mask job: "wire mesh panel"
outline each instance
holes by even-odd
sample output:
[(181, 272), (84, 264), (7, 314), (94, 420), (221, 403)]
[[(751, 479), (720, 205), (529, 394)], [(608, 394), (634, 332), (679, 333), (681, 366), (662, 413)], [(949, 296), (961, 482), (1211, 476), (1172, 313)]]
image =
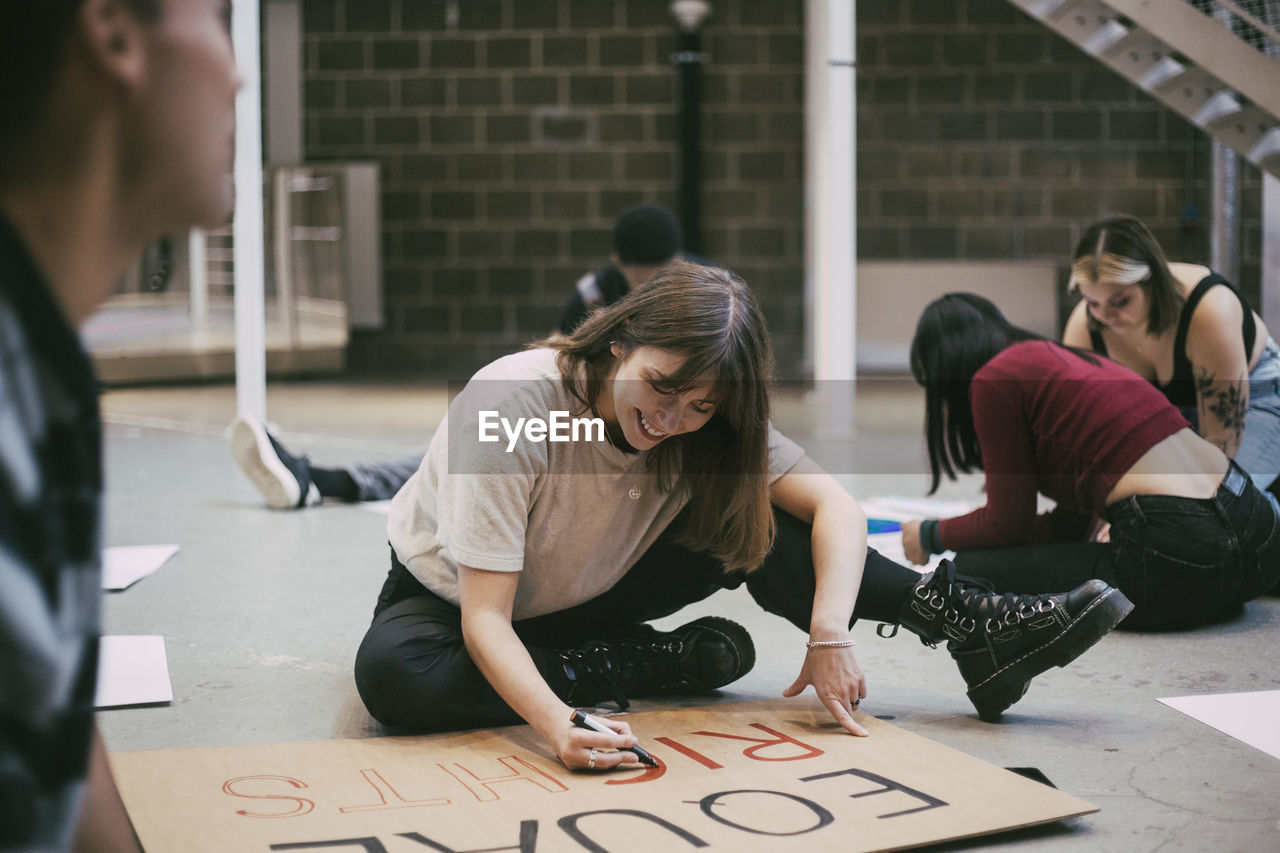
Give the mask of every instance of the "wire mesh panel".
[(1187, 0), (1196, 8), (1219, 21), (1237, 36), (1268, 56), (1280, 56), (1280, 3), (1275, 0)]

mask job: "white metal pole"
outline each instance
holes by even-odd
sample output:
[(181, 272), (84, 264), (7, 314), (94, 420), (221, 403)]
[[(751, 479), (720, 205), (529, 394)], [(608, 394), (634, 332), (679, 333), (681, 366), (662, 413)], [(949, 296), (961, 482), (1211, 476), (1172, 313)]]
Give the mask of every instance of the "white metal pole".
[(1263, 172), (1262, 203), (1262, 256), (1259, 312), (1273, 337), (1280, 338), (1280, 180), (1267, 172)]
[(206, 235), (202, 229), (192, 228), (188, 235), (188, 286), (190, 298), (190, 313), (193, 327), (200, 328), (207, 324), (209, 311), (207, 266)]
[(804, 239), (805, 271), (804, 294), (804, 326), (805, 358), (807, 366), (815, 377), (818, 371), (815, 362), (817, 356), (816, 335), (817, 320), (815, 306), (817, 281), (819, 277), (817, 247), (819, 243), (816, 233), (818, 225), (819, 188), (824, 175), (820, 142), (826, 117), (819, 109), (825, 98), (825, 41), (822, 36), (825, 19), (825, 0), (805, 0), (805, 69), (804, 82), (805, 152), (804, 159), (805, 169), (804, 202), (805, 218)]
[(233, 43), (244, 84), (237, 97), (237, 117), (235, 171), (236, 198), (233, 231), (236, 395), (238, 411), (266, 419), (265, 365), (265, 310), (264, 289), (265, 267), (262, 148), (260, 27), (259, 0), (237, 0), (233, 3), (232, 26)]
[(272, 190), (274, 279), (278, 318), (284, 329), (284, 338), (290, 351), (300, 346), (299, 318), (295, 289), (292, 249), (292, 220), (291, 185), (295, 172), (290, 167), (276, 166), (273, 172), (271, 184)]
[(817, 429), (830, 437), (851, 436), (854, 431), (854, 381), (856, 375), (856, 152), (855, 28), (854, 3), (849, 0), (810, 0), (807, 4), (806, 118), (808, 175), (807, 180), (807, 240), (814, 379), (818, 408)]

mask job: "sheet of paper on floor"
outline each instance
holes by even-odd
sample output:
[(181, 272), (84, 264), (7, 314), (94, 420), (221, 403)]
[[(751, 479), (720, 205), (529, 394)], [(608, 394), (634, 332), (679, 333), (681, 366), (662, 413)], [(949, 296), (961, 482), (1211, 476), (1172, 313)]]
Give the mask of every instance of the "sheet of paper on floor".
[(179, 550), (181, 546), (174, 544), (162, 545), (114, 546), (103, 549), (102, 589), (112, 591), (123, 590), (139, 580), (155, 572)]
[(912, 498), (897, 496), (880, 496), (858, 500), (867, 517), (895, 521), (918, 520), (928, 518), (944, 519), (965, 514), (971, 511), (975, 507), (965, 501), (945, 500), (930, 498)]
[(95, 696), (95, 707), (104, 708), (154, 704), (171, 702), (174, 697), (168, 671), (164, 637), (157, 635), (105, 635), (100, 640), (98, 681)]
[(1276, 758), (1280, 758), (1280, 690), (1216, 694), (1161, 698), (1156, 700), (1166, 705)]

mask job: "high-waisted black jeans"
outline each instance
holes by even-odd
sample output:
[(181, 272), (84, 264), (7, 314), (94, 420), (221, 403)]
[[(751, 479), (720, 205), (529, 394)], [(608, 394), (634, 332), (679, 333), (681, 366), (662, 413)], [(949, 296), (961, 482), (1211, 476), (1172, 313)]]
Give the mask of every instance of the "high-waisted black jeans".
[[(721, 589), (736, 588), (745, 582), (751, 597), (767, 611), (781, 616), (808, 633), (815, 589), (810, 526), (778, 510), (776, 546), (761, 567), (753, 572), (725, 573), (718, 560), (675, 543), (679, 517), (613, 588), (589, 602), (562, 611), (513, 623), (543, 677), (558, 695), (565, 696), (570, 686), (557, 650), (574, 648), (592, 640), (608, 640), (630, 624), (664, 617)], [(388, 726), (424, 731), (443, 731), (511, 724), (522, 722), (489, 684), (464, 649), (459, 608), (425, 589), (392, 555), (392, 566), (355, 661), (356, 686), (372, 716)], [(910, 590), (920, 581), (920, 574), (869, 550), (854, 617), (894, 623)]]
[(1033, 593), (1064, 591), (1095, 577), (1121, 590), (1136, 606), (1121, 627), (1139, 630), (1177, 630), (1193, 628), (1220, 619), (1274, 586), (1280, 578), (1280, 519), (1270, 501), (1252, 483), (1248, 475), (1233, 461), (1214, 498), (1197, 499), (1158, 495), (1137, 495), (1107, 505), (1103, 516), (1111, 525), (1109, 543), (1059, 543), (1012, 548), (973, 550), (959, 554), (954, 562), (962, 573), (986, 577), (999, 591)]

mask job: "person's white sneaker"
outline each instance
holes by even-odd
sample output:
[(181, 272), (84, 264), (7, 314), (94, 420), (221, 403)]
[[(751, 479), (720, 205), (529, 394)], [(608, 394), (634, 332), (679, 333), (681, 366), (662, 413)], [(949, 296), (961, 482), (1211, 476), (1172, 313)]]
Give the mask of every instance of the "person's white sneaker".
[(260, 491), (270, 507), (278, 509), (293, 509), (320, 503), (322, 498), (310, 477), (310, 466), (306, 457), (294, 457), (275, 440), (261, 421), (251, 415), (239, 414), (231, 423), (228, 433), (231, 452), (239, 467)]

